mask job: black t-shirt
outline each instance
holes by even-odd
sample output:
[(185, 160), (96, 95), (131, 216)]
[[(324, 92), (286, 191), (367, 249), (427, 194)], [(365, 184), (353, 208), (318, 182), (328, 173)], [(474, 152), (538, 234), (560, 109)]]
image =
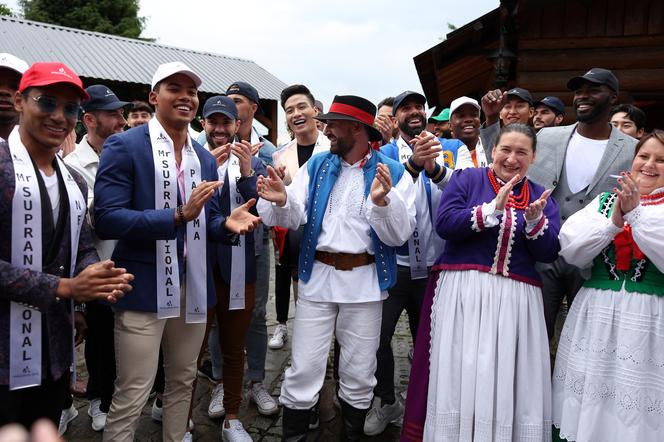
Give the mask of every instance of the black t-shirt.
[(300, 145), (298, 142), (297, 149), (299, 167), (301, 167), (312, 155), (315, 144), (305, 145)]

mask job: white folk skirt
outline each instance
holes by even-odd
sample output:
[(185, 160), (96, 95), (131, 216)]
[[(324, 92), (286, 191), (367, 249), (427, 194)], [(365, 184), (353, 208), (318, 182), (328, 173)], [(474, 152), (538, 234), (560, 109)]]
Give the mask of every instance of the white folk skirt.
[(430, 372), (427, 409), (424, 437), (426, 441), (452, 441), (549, 442), (551, 438), (551, 392), (549, 347), (543, 311), (541, 288), (504, 277), (473, 270), (461, 271), (444, 271), (440, 273), (432, 309)]
[(560, 437), (576, 441), (619, 441), (664, 442), (664, 299), (657, 296), (588, 288), (582, 288), (576, 297), (569, 312), (560, 338), (553, 378), (553, 424), (560, 429)]

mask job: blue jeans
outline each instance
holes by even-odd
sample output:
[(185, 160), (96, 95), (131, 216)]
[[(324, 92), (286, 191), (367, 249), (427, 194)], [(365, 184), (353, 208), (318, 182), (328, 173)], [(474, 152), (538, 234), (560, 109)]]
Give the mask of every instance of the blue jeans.
[(246, 374), (246, 379), (252, 382), (263, 382), (265, 375), (265, 366), (267, 346), (266, 307), (268, 297), (270, 265), (270, 250), (268, 242), (268, 232), (267, 228), (264, 233), (262, 250), (260, 255), (256, 256), (257, 261), (256, 266), (257, 273), (255, 306), (253, 310), (252, 318), (245, 340), (247, 364), (248, 368)]

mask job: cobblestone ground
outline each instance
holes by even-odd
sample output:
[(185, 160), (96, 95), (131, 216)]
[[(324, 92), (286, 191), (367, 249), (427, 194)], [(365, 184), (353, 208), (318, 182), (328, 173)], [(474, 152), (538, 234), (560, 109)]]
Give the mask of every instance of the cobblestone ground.
[[(221, 430), (222, 420), (209, 419), (207, 413), (212, 385), (207, 379), (199, 377), (195, 393), (193, 419), (195, 426), (193, 435), (194, 441), (216, 442), (221, 440)], [(340, 411), (333, 405), (334, 385), (332, 375), (331, 364), (328, 364), (328, 371), (321, 395), (320, 418), (320, 428), (310, 432), (310, 440), (336, 441), (341, 428)], [(281, 440), (281, 413), (273, 417), (266, 417), (259, 415), (254, 404), (249, 404), (246, 393), (240, 411), (240, 419), (254, 441), (269, 442)], [(407, 355), (411, 347), (411, 339), (407, 323), (407, 317), (404, 313), (397, 327), (393, 341), (393, 346), (395, 357), (395, 386), (404, 399), (406, 393), (410, 366)], [(275, 398), (279, 396), (283, 373), (290, 362), (290, 340), (284, 348), (276, 351), (268, 349), (265, 385)], [(64, 438), (68, 441), (101, 441), (102, 433), (93, 432), (90, 425), (91, 421), (87, 414), (88, 400), (75, 398), (74, 403), (80, 415), (71, 422)], [(149, 400), (144, 408), (140, 418), (136, 435), (136, 441), (161, 441), (161, 424), (152, 420), (151, 409), (153, 400)], [(274, 272), (272, 271), (270, 282), (270, 294), (267, 307), (268, 332), (270, 336), (277, 324), (274, 300)], [(399, 439), (400, 428), (391, 424), (381, 436), (365, 437), (365, 441), (395, 441)], [(78, 367), (82, 377), (87, 376), (83, 359), (83, 346), (79, 346)], [(295, 310), (291, 302), (290, 316), (291, 320)], [(292, 319), (289, 323), (289, 330), (292, 325)]]

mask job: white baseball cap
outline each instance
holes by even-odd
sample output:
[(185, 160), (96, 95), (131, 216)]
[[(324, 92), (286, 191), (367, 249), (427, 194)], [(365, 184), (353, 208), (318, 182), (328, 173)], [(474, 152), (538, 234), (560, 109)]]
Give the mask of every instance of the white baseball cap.
[(157, 83), (172, 75), (179, 73), (186, 75), (193, 80), (197, 88), (201, 86), (202, 82), (201, 78), (182, 62), (172, 62), (159, 65), (152, 79), (151, 86), (153, 90)]
[(482, 110), (477, 100), (471, 98), (466, 96), (462, 96), (452, 101), (450, 108), (449, 114), (451, 115), (459, 108), (464, 105), (469, 104), (476, 108), (478, 110)]
[(30, 66), (23, 60), (11, 54), (7, 53), (0, 53), (0, 68), (5, 68), (13, 70), (22, 75)]

